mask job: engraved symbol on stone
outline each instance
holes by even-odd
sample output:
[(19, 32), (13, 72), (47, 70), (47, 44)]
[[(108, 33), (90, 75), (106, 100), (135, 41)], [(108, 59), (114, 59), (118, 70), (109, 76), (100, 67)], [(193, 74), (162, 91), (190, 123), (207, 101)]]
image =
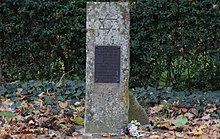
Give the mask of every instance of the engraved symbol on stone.
[(111, 18), (110, 19), (109, 14), (105, 14), (107, 15), (103, 18), (99, 18), (100, 25), (99, 28), (101, 30), (107, 31), (106, 32), (108, 35), (111, 30), (116, 30), (116, 27), (115, 29), (114, 25), (117, 21), (117, 19), (115, 18)]

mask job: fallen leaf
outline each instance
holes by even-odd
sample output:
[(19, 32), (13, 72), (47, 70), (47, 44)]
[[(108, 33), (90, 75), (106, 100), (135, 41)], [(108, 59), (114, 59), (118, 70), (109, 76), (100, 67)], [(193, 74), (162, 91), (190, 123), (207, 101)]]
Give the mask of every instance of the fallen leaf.
[(67, 101), (63, 102), (62, 101), (58, 101), (59, 106), (64, 109), (65, 108), (68, 106), (68, 102)]
[(23, 90), (23, 88), (17, 88), (17, 90), (16, 95), (20, 95)]
[(205, 115), (200, 119), (207, 120), (211, 118), (210, 115), (211, 114), (206, 114), (208, 115)]
[(21, 138), (31, 139), (35, 139), (36, 137), (36, 135), (34, 134), (22, 134)]
[(19, 95), (18, 100), (22, 100), (26, 97), (24, 95)]
[(45, 93), (46, 92), (42, 92), (37, 96), (42, 97), (43, 97)]
[(30, 125), (34, 125), (36, 123), (32, 120), (31, 120), (27, 123)]
[(5, 100), (6, 102), (6, 98), (4, 96), (0, 96), (0, 101), (4, 102)]
[(107, 133), (102, 133), (101, 136), (104, 137), (109, 137), (109, 134)]
[(188, 122), (188, 120), (185, 116), (181, 115), (179, 115), (179, 117), (178, 115), (176, 119), (173, 123), (176, 127), (180, 127), (184, 125)]
[(175, 134), (176, 137), (182, 137), (180, 138), (184, 137), (184, 134), (177, 132)]
[(192, 107), (191, 112), (197, 116), (198, 115), (198, 111), (194, 108), (193, 109)]
[(15, 113), (8, 111), (2, 111), (0, 112), (0, 116), (1, 116), (9, 118), (13, 118), (17, 115)]
[(78, 116), (76, 116), (73, 120), (74, 123), (78, 125), (84, 125), (84, 119), (82, 117)]
[(72, 137), (76, 137), (82, 134), (79, 133), (81, 132), (72, 132), (71, 136), (72, 134)]
[(38, 120), (39, 127), (40, 126), (44, 125), (42, 124), (49, 120), (49, 118), (47, 117), (40, 117)]
[(150, 139), (159, 139), (161, 137), (158, 135), (151, 135), (147, 138)]
[(10, 99), (6, 99), (3, 103), (2, 101), (2, 107), (7, 111), (11, 111), (12, 110), (11, 106), (12, 106), (14, 102), (13, 103)]
[(185, 113), (184, 116), (185, 116), (189, 119), (193, 119), (191, 118), (195, 117), (195, 115), (191, 113), (187, 112), (189, 113)]
[(169, 121), (161, 121), (159, 125), (157, 126), (159, 127), (163, 128), (161, 127), (169, 129), (170, 128), (170, 124)]
[(172, 106), (175, 107), (179, 106), (179, 101), (175, 101), (177, 102), (173, 102)]
[(192, 134), (198, 136), (203, 134), (204, 132), (203, 133), (202, 129), (193, 129), (192, 132)]
[(218, 109), (217, 108), (215, 105), (212, 105), (208, 106), (205, 110), (205, 112), (213, 112)]
[(157, 113), (161, 110), (162, 110), (163, 107), (159, 105), (160, 106), (157, 105), (151, 108), (150, 109), (150, 113), (152, 114)]
[(76, 106), (80, 106), (81, 104), (81, 102), (75, 102), (74, 105)]
[(27, 109), (28, 109), (28, 103), (25, 101), (23, 101), (21, 105), (22, 108)]
[(67, 129), (68, 127), (64, 124), (60, 124), (61, 127)]
[(187, 108), (180, 108), (183, 113), (185, 113), (189, 110)]
[(7, 132), (2, 128), (0, 128), (0, 138), (4, 138), (5, 135), (7, 135)]

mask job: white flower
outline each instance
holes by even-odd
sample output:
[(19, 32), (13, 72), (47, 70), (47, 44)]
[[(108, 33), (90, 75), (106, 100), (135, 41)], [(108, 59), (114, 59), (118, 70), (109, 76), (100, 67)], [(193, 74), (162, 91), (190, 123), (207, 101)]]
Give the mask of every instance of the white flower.
[(136, 120), (133, 120), (128, 124), (127, 129), (129, 130), (124, 129), (120, 132), (123, 134), (125, 134), (125, 132), (129, 132), (129, 135), (132, 137), (141, 137), (145, 135), (146, 134), (142, 134), (144, 133), (139, 129), (140, 124), (141, 123)]
[(137, 125), (135, 126), (140, 126), (140, 124), (137, 120), (133, 120), (132, 119), (131, 124)]
[(137, 126), (132, 124), (129, 128), (129, 131), (132, 132), (136, 131), (138, 128)]
[(139, 131), (137, 126), (133, 124), (129, 127), (129, 132), (131, 136), (135, 137), (139, 136)]

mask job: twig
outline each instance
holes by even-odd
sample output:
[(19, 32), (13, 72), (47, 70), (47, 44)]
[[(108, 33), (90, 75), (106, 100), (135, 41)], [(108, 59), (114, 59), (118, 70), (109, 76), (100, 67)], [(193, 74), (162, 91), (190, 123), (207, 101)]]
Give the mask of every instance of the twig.
[(61, 84), (61, 82), (63, 78), (66, 74), (68, 74), (73, 71), (73, 69), (63, 74), (58, 82), (57, 81), (56, 87), (60, 86)]

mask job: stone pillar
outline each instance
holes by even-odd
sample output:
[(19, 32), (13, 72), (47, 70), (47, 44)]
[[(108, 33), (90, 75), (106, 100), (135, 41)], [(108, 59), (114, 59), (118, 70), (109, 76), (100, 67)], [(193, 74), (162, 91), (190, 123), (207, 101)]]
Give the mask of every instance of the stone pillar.
[(87, 20), (86, 27), (87, 31), (86, 36), (86, 53), (87, 57), (86, 62), (86, 101), (85, 124), (85, 131), (88, 133), (113, 132), (119, 132), (123, 126), (127, 125), (128, 121), (129, 96), (128, 92), (129, 72), (129, 38), (130, 40), (129, 32), (130, 20), (128, 3), (124, 2), (87, 2)]

